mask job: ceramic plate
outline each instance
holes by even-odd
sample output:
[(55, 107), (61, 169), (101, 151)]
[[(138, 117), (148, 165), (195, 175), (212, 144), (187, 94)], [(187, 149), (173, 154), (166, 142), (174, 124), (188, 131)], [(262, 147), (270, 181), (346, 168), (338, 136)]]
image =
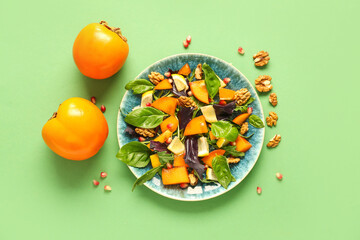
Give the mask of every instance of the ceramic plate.
[[(216, 197), (229, 191), (239, 184), (247, 175), (251, 170), (255, 164), (259, 156), (263, 144), (264, 136), (264, 128), (260, 129), (255, 128), (249, 125), (249, 134), (255, 133), (249, 140), (253, 147), (248, 151), (238, 164), (231, 165), (231, 173), (236, 178), (236, 182), (231, 182), (226, 190), (219, 183), (207, 184), (199, 183), (195, 188), (189, 187), (186, 189), (181, 189), (178, 185), (174, 186), (164, 186), (158, 173), (152, 180), (146, 182), (145, 186), (157, 193), (166, 197), (183, 201), (200, 201)], [(140, 73), (135, 79), (148, 79), (148, 75), (152, 71), (163, 73), (167, 72), (169, 68), (174, 70), (179, 69), (187, 62), (193, 70), (199, 63), (207, 63), (221, 79), (227, 77), (232, 78), (227, 88), (237, 90), (243, 88), (247, 88), (255, 99), (251, 105), (253, 108), (253, 113), (257, 115), (264, 121), (264, 116), (259, 98), (255, 90), (244, 75), (232, 65), (218, 58), (203, 54), (188, 53), (170, 56), (156, 62)], [(135, 95), (130, 91), (126, 91), (120, 105), (117, 122), (117, 133), (119, 145), (121, 147), (129, 142), (138, 140), (124, 133), (126, 126), (123, 115), (121, 114), (120, 110), (124, 113), (128, 113), (136, 106), (140, 105), (141, 95)], [(133, 174), (138, 178), (151, 168), (151, 163), (145, 168), (139, 168), (129, 167)], [(141, 191), (141, 187), (139, 187), (134, 191)], [(129, 186), (129, 192), (132, 186)]]

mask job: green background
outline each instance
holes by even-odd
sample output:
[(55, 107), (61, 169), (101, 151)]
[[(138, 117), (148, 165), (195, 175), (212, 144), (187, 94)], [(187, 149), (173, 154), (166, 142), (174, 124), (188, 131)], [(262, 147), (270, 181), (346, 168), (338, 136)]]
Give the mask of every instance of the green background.
[[(0, 91), (1, 112), (0, 191), (0, 239), (160, 239), (165, 237), (175, 239), (360, 239), (359, 220), (360, 209), (359, 176), (360, 159), (358, 154), (359, 136), (359, 42), (359, 1), (312, 1), (266, 0), (248, 1), (97, 1), (81, 0), (47, 1), (43, 0), (21, 1), (0, 2), (0, 66), (1, 70)], [(181, 202), (165, 198), (142, 186), (131, 193), (131, 187), (135, 179), (126, 166), (115, 158), (118, 147), (116, 132), (117, 111), (124, 92), (124, 85), (149, 65), (164, 57), (183, 52), (198, 52), (215, 56), (234, 64), (252, 83), (259, 74), (270, 74), (273, 78), (273, 91), (278, 94), (279, 103), (275, 110), (279, 116), (278, 127), (266, 129), (265, 142), (275, 134), (281, 134), (283, 140), (277, 148), (270, 150), (264, 147), (257, 163), (246, 179), (230, 192), (214, 199), (203, 202)], [(96, 156), (86, 161), (76, 162), (65, 160), (51, 152), (42, 140), (41, 129), (61, 102), (75, 96), (86, 98), (97, 96), (98, 107), (103, 103), (107, 108), (105, 115), (109, 124), (109, 136), (104, 146)], [(130, 54), (122, 70), (112, 78), (101, 81), (89, 79), (80, 74), (72, 60), (72, 44), (79, 31), (88, 23), (107, 20), (110, 25), (121, 27), (130, 47)], [(255, 69), (251, 57), (259, 50), (268, 50), (272, 58), (266, 69)], [(92, 179), (97, 178), (102, 170), (109, 174), (97, 189), (92, 186)], [(265, 114), (273, 109), (268, 102), (268, 94), (261, 97)], [(194, 38), (186, 51), (181, 44), (189, 33)], [(103, 184), (110, 184), (113, 190), (110, 194), (103, 191)], [(246, 52), (243, 57), (237, 53), (238, 46), (243, 46)], [(285, 178), (280, 182), (275, 177), (276, 172), (282, 172)], [(264, 192), (259, 196), (256, 192), (256, 186), (261, 186)]]

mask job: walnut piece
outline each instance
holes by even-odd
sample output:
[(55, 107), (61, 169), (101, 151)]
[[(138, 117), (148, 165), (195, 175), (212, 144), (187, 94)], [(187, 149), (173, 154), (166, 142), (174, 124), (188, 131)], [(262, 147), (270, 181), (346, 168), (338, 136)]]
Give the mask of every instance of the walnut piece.
[(198, 64), (195, 70), (195, 77), (197, 80), (201, 80), (202, 78), (202, 65), (200, 64)]
[(269, 102), (275, 107), (278, 103), (277, 97), (276, 93), (271, 93), (269, 97)]
[(248, 122), (244, 122), (241, 126), (240, 133), (242, 135), (246, 134), (249, 129), (248, 126)]
[(264, 51), (261, 51), (256, 54), (254, 55), (253, 56), (255, 66), (260, 66), (260, 67), (265, 65), (268, 64), (268, 63), (270, 59), (268, 52)]
[(193, 108), (197, 109), (197, 105), (196, 105), (195, 101), (188, 97), (182, 96), (178, 98), (179, 104), (183, 107), (195, 107)]
[(270, 91), (273, 87), (271, 84), (271, 82), (272, 78), (268, 75), (260, 75), (255, 81), (255, 85), (256, 89), (260, 92), (266, 92)]
[(228, 163), (231, 164), (237, 163), (240, 162), (240, 158), (238, 158), (228, 157), (227, 160)]
[(251, 96), (251, 94), (248, 90), (247, 88), (243, 88), (235, 92), (234, 98), (236, 102), (236, 104), (240, 105), (240, 106), (244, 104), (248, 101)]
[(160, 83), (163, 79), (164, 81), (164, 76), (158, 72), (150, 72), (152, 73), (148, 75), (149, 80), (154, 84), (156, 85)]
[(267, 147), (269, 147), (274, 148), (274, 147), (278, 146), (278, 145), (281, 140), (281, 136), (279, 135), (275, 135), (269, 142), (267, 145)]
[(274, 112), (269, 112), (269, 116), (267, 117), (266, 118), (267, 125), (270, 127), (275, 126), (276, 126), (278, 118), (278, 115)]
[(190, 185), (192, 186), (196, 186), (198, 182), (198, 178), (192, 173), (189, 174)]
[(154, 129), (137, 128), (136, 129), (135, 127), (135, 132), (140, 135), (144, 137), (154, 137), (156, 132)]

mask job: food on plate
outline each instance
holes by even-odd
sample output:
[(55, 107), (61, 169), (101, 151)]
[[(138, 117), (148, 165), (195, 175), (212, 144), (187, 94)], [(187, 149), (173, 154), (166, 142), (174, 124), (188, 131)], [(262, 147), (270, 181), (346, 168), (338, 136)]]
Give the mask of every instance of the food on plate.
[(103, 145), (108, 135), (108, 124), (103, 114), (95, 104), (85, 99), (77, 97), (73, 97), (63, 102), (58, 109), (42, 128), (42, 137), (49, 148), (57, 154), (69, 160), (85, 160), (95, 155)]
[(82, 29), (75, 40), (73, 47), (73, 56), (75, 63), (82, 74), (93, 79), (105, 79), (111, 77), (121, 69), (127, 59), (129, 48), (126, 38), (122, 34), (119, 28), (110, 27), (104, 20), (99, 23), (91, 23)]
[[(200, 184), (211, 184), (218, 181), (225, 189), (235, 179), (231, 173), (231, 166), (239, 163), (252, 146), (250, 137), (256, 134), (257, 128), (263, 128), (264, 124), (260, 118), (254, 114), (250, 105), (254, 100), (247, 88), (237, 89), (230, 89), (227, 85), (231, 80), (222, 81), (209, 65), (205, 63), (196, 65), (192, 70), (187, 62), (183, 67), (178, 70), (171, 69), (163, 75), (157, 72), (151, 72), (148, 79), (137, 79), (128, 83), (124, 88), (142, 96), (141, 106), (135, 108), (130, 112), (126, 114), (125, 121), (128, 125), (127, 129), (141, 129), (150, 131), (154, 136), (147, 135), (142, 141), (134, 141), (126, 144), (119, 150), (117, 157), (129, 166), (141, 168), (151, 165), (153, 167), (135, 181), (133, 189), (151, 179), (157, 174), (161, 175), (162, 185), (177, 185), (181, 188), (193, 187)], [(128, 130), (125, 134), (131, 134), (135, 139), (139, 137), (138, 132)]]

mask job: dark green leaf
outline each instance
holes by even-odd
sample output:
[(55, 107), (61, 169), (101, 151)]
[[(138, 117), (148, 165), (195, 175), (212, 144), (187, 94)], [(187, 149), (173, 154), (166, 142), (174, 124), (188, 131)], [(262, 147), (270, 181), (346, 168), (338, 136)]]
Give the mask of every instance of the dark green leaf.
[(256, 115), (251, 115), (249, 118), (249, 124), (250, 124), (255, 127), (258, 128), (263, 128), (264, 126), (264, 124), (262, 120)]
[(217, 155), (212, 161), (212, 166), (215, 174), (219, 182), (226, 190), (231, 181), (236, 181), (236, 180), (232, 175), (230, 171), (230, 170), (226, 157), (225, 157), (221, 155)]
[(193, 79), (195, 75), (195, 72), (196, 68), (194, 68), (192, 72), (190, 77), (188, 79), (190, 83)]
[(207, 139), (209, 145), (215, 146), (218, 147), (216, 146), (217, 140), (215, 139), (213, 140)]
[(240, 134), (240, 136), (246, 139), (250, 139), (254, 134), (253, 132), (252, 134), (248, 136), (244, 136)]
[(202, 178), (202, 176), (200, 179), (200, 177), (197, 172), (198, 171), (194, 171), (194, 173), (199, 180), (203, 183), (212, 183), (216, 182), (212, 180), (207, 180), (206, 178)]
[(164, 151), (156, 153), (158, 154), (159, 160), (161, 164), (171, 163), (174, 159), (174, 155), (172, 153), (170, 154)]
[(149, 81), (145, 79), (137, 79), (128, 83), (125, 87), (126, 90), (133, 90), (134, 94), (141, 94), (145, 92), (153, 89), (154, 87), (154, 85)]
[(255, 99), (256, 98), (250, 97), (249, 100), (243, 105), (247, 106), (252, 103)]
[(163, 120), (164, 116), (167, 116), (163, 112), (154, 108), (150, 107), (143, 107), (135, 110), (129, 113), (125, 118), (125, 122), (136, 127), (145, 128), (154, 128), (161, 124)]
[(215, 97), (219, 90), (220, 85), (221, 85), (219, 80), (216, 74), (215, 73), (208, 64), (204, 63), (202, 66), (202, 69), (204, 73), (205, 77), (205, 82), (207, 90), (209, 94), (209, 96), (212, 100)]
[(242, 157), (246, 154), (245, 153), (237, 151), (236, 148), (236, 146), (225, 146), (221, 148), (226, 151), (224, 155), (227, 156), (232, 155), (230, 156), (237, 157)]
[(148, 147), (143, 144), (139, 142), (130, 142), (123, 146), (119, 151), (116, 156), (118, 159), (130, 166), (137, 167), (141, 168), (147, 166), (150, 160), (150, 155), (152, 152)]
[(250, 99), (243, 105), (241, 106), (235, 106), (237, 107), (233, 110), (236, 111), (241, 111), (243, 113), (247, 112), (248, 106), (250, 104), (256, 99), (252, 97), (248, 98)]
[(238, 135), (238, 129), (235, 127), (229, 122), (221, 120), (222, 121), (215, 122), (211, 124), (211, 130), (214, 136), (215, 136), (218, 138), (224, 138), (231, 142), (235, 141)]
[(156, 174), (158, 172), (164, 167), (164, 165), (160, 165), (159, 167), (153, 168), (146, 172), (146, 173), (136, 180), (133, 186), (132, 190), (133, 192), (137, 185), (138, 186), (139, 186), (143, 184), (149, 180), (151, 180)]

